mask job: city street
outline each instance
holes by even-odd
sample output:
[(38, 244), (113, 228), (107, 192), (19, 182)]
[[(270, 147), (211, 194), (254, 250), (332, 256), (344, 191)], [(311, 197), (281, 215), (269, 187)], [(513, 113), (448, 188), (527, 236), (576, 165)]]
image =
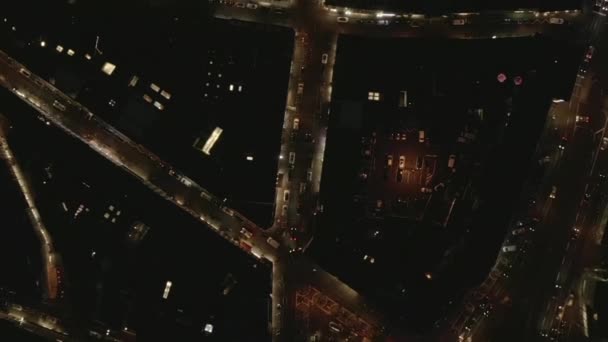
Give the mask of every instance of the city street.
[(7, 135), (8, 125), (2, 125), (7, 122), (4, 117), (0, 115), (0, 146), (2, 154), (0, 158), (4, 159), (11, 171), (20, 188), (28, 206), (28, 216), (40, 241), (41, 254), (43, 257), (44, 273), (42, 278), (44, 283), (44, 292), (47, 299), (52, 300), (57, 299), (60, 290), (59, 269), (58, 259), (50, 235), (43, 222), (35, 203), (33, 194), (30, 186), (11, 150), (7, 140)]
[[(306, 248), (314, 236), (314, 218), (320, 207), (318, 202), (332, 89), (332, 76), (339, 34), (369, 35), (375, 37), (440, 37), (461, 39), (523, 37), (541, 33), (558, 37), (561, 33), (573, 31), (583, 18), (579, 11), (548, 12), (516, 11), (434, 17), (363, 11), (352, 12), (341, 8), (327, 8), (318, 3), (302, 0), (293, 2), (282, 2), (274, 8), (263, 6), (252, 8), (214, 3), (215, 17), (292, 27), (295, 31), (295, 42), (287, 96), (278, 169), (273, 227), (266, 231), (226, 205), (224, 199), (217, 198), (151, 152), (127, 137), (4, 53), (0, 51), (0, 84), (24, 101), (50, 121), (139, 180), (162, 197), (194, 216), (228, 241), (258, 259), (273, 263), (272, 294), (272, 333), (274, 341), (292, 341), (295, 333), (296, 291), (307, 285), (317, 289), (325, 296), (338, 303), (343, 310), (372, 328), (369, 336), (378, 337), (383, 333), (382, 319), (358, 293), (334, 276), (324, 271), (305, 256), (292, 254)], [(546, 131), (568, 137), (568, 146), (559, 149), (548, 133), (542, 142), (554, 151), (542, 184), (535, 191), (540, 221), (523, 264), (524, 268), (508, 280), (494, 280), (490, 288), (498, 299), (509, 295), (514, 306), (503, 306), (473, 327), (473, 340), (488, 340), (490, 336), (503, 335), (506, 340), (535, 340), (541, 326), (553, 326), (553, 319), (545, 320), (545, 314), (554, 315), (556, 304), (550, 298), (557, 274), (563, 267), (566, 277), (559, 297), (575, 285), (578, 276), (594, 257), (589, 255), (584, 261), (576, 260), (577, 254), (593, 241), (592, 225), (586, 225), (576, 246), (570, 246), (570, 236), (586, 187), (589, 167), (595, 163), (592, 153), (597, 145), (593, 130), (576, 126), (575, 116), (584, 112), (594, 121), (603, 117), (603, 103), (596, 98), (603, 83), (595, 81), (593, 68), (600, 63), (595, 59), (577, 82), (569, 102), (555, 104), (551, 112), (558, 118), (547, 126)], [(48, 271), (53, 269), (53, 247), (41, 221), (36, 226), (46, 246)], [(2, 145), (5, 157), (14, 168), (17, 180), (20, 173), (3, 138)], [(576, 311), (570, 309), (564, 313), (570, 327), (578, 327)], [(53, 298), (57, 288), (49, 276), (49, 297)], [(39, 218), (35, 206), (29, 201), (32, 218)], [(572, 249), (572, 260), (564, 261), (564, 255)], [(503, 329), (511, 329), (514, 334), (505, 334)], [(586, 213), (586, 222), (595, 221)], [(28, 187), (22, 186), (27, 200)], [(594, 22), (593, 27), (599, 29), (604, 27)], [(522, 336), (514, 335), (518, 331), (526, 331)], [(500, 330), (494, 327), (500, 321)]]
[[(464, 39), (527, 37), (540, 33), (558, 36), (571, 25), (576, 25), (581, 21), (580, 11), (537, 12), (533, 11), (495, 11), (459, 16), (458, 14), (433, 17), (410, 13), (384, 13), (376, 11), (326, 7), (312, 1), (294, 1), (291, 6), (285, 7), (258, 6), (254, 9), (239, 7), (217, 1), (212, 3), (214, 7), (214, 16), (218, 18), (253, 22), (298, 28), (299, 16), (314, 16), (310, 23), (324, 30), (338, 33), (384, 37), (436, 37)], [(551, 18), (559, 18), (564, 20), (564, 24), (551, 24)], [(453, 25), (456, 18), (465, 18), (464, 24)], [(348, 17), (347, 22), (338, 23), (337, 17)], [(300, 9), (304, 6), (309, 7), (308, 14)], [(384, 19), (387, 23), (378, 21)]]
[[(135, 177), (158, 194), (200, 220), (234, 245), (240, 247), (254, 257), (267, 260), (277, 266), (277, 261), (287, 257), (288, 253), (282, 246), (273, 247), (263, 230), (237, 212), (223, 205), (223, 201), (215, 197), (194, 182), (186, 184), (177, 179), (181, 174), (152, 153), (117, 131), (51, 85), (33, 74), (4, 53), (0, 53), (0, 83), (35, 109), (46, 118), (69, 134), (80, 140), (112, 162)], [(356, 304), (362, 298), (347, 295), (355, 292), (338, 279), (328, 274), (308, 259), (302, 256), (297, 269), (289, 270), (297, 274), (300, 269), (315, 270), (317, 277), (309, 280), (314, 286), (316, 282), (321, 283), (320, 288), (336, 291), (336, 297), (343, 304), (365, 313), (366, 309)], [(284, 290), (282, 268), (278, 267), (273, 273), (273, 336), (278, 339), (284, 337), (281, 333), (283, 324), (280, 303), (288, 302), (285, 297), (295, 295)], [(241, 233), (243, 226), (253, 235), (249, 239)]]

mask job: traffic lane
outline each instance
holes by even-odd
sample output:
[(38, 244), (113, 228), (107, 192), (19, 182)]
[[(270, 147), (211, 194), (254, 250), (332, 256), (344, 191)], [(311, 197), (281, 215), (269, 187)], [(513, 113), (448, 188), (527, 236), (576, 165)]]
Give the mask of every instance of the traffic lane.
[[(308, 213), (301, 212), (300, 198), (306, 196), (310, 187), (308, 174), (315, 156), (314, 143), (317, 139), (316, 128), (317, 123), (315, 119), (318, 107), (320, 86), (322, 77), (323, 67), (321, 60), (324, 48), (329, 43), (325, 43), (315, 35), (315, 39), (311, 40), (312, 35), (305, 30), (299, 30), (296, 35), (296, 49), (294, 54), (300, 58), (294, 58), (293, 69), (300, 73), (299, 78), (295, 76), (298, 86), (302, 83), (303, 88), (300, 95), (297, 88), (294, 96), (296, 100), (296, 115), (290, 115), (292, 111), (286, 111), (284, 131), (285, 146), (284, 150), (295, 154), (295, 163), (287, 165), (289, 177), (286, 185), (279, 190), (283, 191), (288, 190), (290, 194), (289, 201), (277, 196), (277, 206), (274, 211), (282, 217), (283, 211), (283, 205), (287, 205), (286, 226), (301, 226), (301, 216)], [(293, 121), (297, 116), (299, 129), (294, 129)]]
[(529, 37), (538, 34), (543, 34), (559, 38), (566, 35), (570, 36), (575, 33), (574, 26), (542, 24), (506, 24), (472, 25), (457, 26), (446, 24), (422, 24), (418, 26), (412, 26), (405, 24), (394, 24), (385, 26), (353, 23), (340, 24), (336, 22), (332, 23), (325, 23), (330, 27), (334, 26), (336, 31), (342, 34), (376, 37), (425, 38), (477, 39), (506, 38)]
[[(571, 216), (573, 221), (576, 208), (575, 202), (576, 193), (568, 193), (569, 190), (567, 184), (558, 195), (556, 199), (551, 201), (550, 207), (545, 220), (540, 221), (532, 241), (532, 245), (527, 254), (527, 266), (520, 272), (516, 272), (513, 276), (514, 282), (511, 291), (513, 307), (509, 308), (504, 320), (496, 331), (509, 331), (509, 338), (516, 340), (522, 340), (525, 331), (525, 338), (531, 339), (536, 335), (537, 321), (543, 311), (547, 296), (547, 289), (553, 289), (553, 282), (560, 262), (563, 249), (565, 237), (559, 237), (560, 229), (563, 234), (569, 227), (570, 223), (564, 223), (567, 217)], [(582, 176), (579, 175), (577, 183), (574, 174), (562, 172), (560, 177), (554, 180), (560, 187), (562, 182), (568, 183), (572, 180), (570, 187), (583, 186)], [(572, 161), (572, 156), (580, 158), (582, 155), (571, 149), (567, 151), (567, 161), (564, 165), (571, 169), (573, 164), (578, 165), (577, 160)], [(579, 173), (585, 169), (579, 166)], [(581, 189), (578, 196), (582, 195)], [(569, 213), (567, 208), (571, 208)]]
[(564, 248), (569, 238), (569, 233), (574, 222), (578, 204), (583, 194), (587, 154), (582, 152), (590, 147), (591, 138), (587, 131), (577, 131), (571, 148), (564, 157), (565, 161), (562, 169), (557, 170), (557, 183), (559, 187), (557, 198), (552, 201), (550, 210), (548, 214), (544, 229), (541, 230), (544, 242), (540, 245), (541, 249), (541, 256), (539, 266), (534, 273), (533, 281), (528, 282), (532, 286), (528, 292), (533, 300), (529, 310), (526, 337), (531, 338), (536, 332), (536, 318), (541, 316), (544, 304), (548, 298), (546, 289), (554, 288), (554, 281), (562, 259), (565, 252)]
[[(505, 307), (499, 313), (504, 311), (504, 316), (511, 318), (505, 320), (499, 319), (500, 323), (497, 328), (491, 324), (489, 330), (495, 330), (508, 332), (509, 340), (515, 337), (510, 337), (511, 332), (521, 330), (521, 328), (514, 328), (520, 324), (514, 316), (519, 312), (525, 315), (528, 311), (526, 303), (535, 298), (519, 300), (516, 299), (528, 290), (520, 286), (523, 284), (534, 284), (529, 279), (536, 274), (542, 262), (533, 262), (528, 267), (524, 268), (525, 272), (519, 272), (516, 267), (505, 285), (511, 289), (510, 294), (514, 299), (514, 307), (512, 311)], [(568, 103), (554, 103), (549, 113), (556, 116), (556, 120), (547, 122), (537, 148), (537, 157), (543, 156), (541, 152), (547, 147), (555, 148), (555, 142), (550, 137), (549, 133), (553, 132), (554, 126), (558, 127), (572, 124), (567, 120), (571, 115), (568, 109)], [(547, 196), (550, 188), (554, 183), (552, 176), (555, 170), (546, 170), (546, 172), (541, 185), (537, 187), (533, 186), (544, 196), (537, 201), (540, 205), (547, 200)], [(540, 248), (532, 248), (527, 254), (526, 259), (521, 260), (524, 266), (531, 261), (536, 261), (540, 260)], [(546, 235), (552, 232), (545, 229), (545, 235), (541, 235), (544, 225), (538, 227), (535, 236), (536, 245), (539, 246), (539, 241), (543, 242), (547, 240)], [(506, 314), (506, 311), (511, 311), (510, 316)], [(504, 327), (512, 327), (504, 331)], [(513, 287), (513, 285), (520, 285), (519, 287)]]
[(287, 27), (291, 27), (295, 26), (292, 18), (289, 14), (291, 10), (273, 9), (265, 7), (259, 7), (255, 9), (240, 8), (235, 6), (229, 6), (220, 4), (216, 4), (212, 6), (211, 10), (215, 18), (229, 20), (236, 20), (240, 21)]

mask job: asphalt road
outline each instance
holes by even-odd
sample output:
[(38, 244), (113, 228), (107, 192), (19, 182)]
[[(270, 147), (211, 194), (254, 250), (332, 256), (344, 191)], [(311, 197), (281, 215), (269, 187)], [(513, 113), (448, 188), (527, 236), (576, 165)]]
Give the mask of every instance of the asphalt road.
[[(213, 1), (214, 16), (218, 18), (252, 22), (297, 28), (302, 15), (314, 14), (314, 24), (319, 28), (337, 33), (383, 37), (436, 37), (462, 39), (502, 38), (531, 36), (540, 33), (558, 36), (581, 22), (581, 11), (568, 11), (542, 12), (528, 11), (500, 11), (484, 12), (467, 15), (449, 14), (433, 17), (407, 13), (385, 13), (381, 15), (376, 11), (326, 7), (315, 1), (294, 1), (289, 5), (280, 7), (273, 4), (269, 6), (259, 6), (255, 9), (236, 7), (239, 1), (229, 2)], [(349, 17), (346, 23), (338, 23), (338, 17)], [(310, 9), (306, 12), (300, 11), (303, 3)], [(455, 20), (463, 20), (462, 24), (455, 24)], [(388, 24), (383, 24), (380, 20), (386, 20)]]
[[(0, 158), (4, 159), (18, 185), (21, 190), (27, 204), (28, 215), (37, 236), (40, 242), (40, 249), (43, 260), (41, 265), (44, 265), (42, 278), (45, 297), (51, 300), (57, 299), (60, 290), (59, 288), (60, 284), (58, 280), (58, 259), (56, 256), (52, 239), (41, 218), (34, 200), (35, 196), (31, 193), (31, 188), (27, 179), (23, 174), (20, 166), (13, 154), (7, 140), (6, 133), (0, 124)], [(0, 120), (5, 119), (0, 116)]]
[[(319, 194), (327, 129), (327, 115), (331, 94), (331, 81), (337, 41), (337, 35), (329, 32), (317, 32), (308, 25), (297, 31), (287, 98), (282, 137), (281, 155), (278, 166), (278, 180), (275, 205), (275, 218), (271, 233), (281, 239), (294, 250), (305, 248), (313, 236), (312, 227), (318, 206), (317, 199)], [(327, 55), (326, 63), (322, 63), (323, 54)]]

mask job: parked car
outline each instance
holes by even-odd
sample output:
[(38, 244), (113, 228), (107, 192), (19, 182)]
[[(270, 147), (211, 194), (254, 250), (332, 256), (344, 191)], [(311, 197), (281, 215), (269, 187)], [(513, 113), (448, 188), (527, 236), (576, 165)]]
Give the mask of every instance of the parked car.
[(329, 54), (326, 53), (322, 54), (321, 63), (323, 64), (327, 64), (328, 60), (328, 55)]

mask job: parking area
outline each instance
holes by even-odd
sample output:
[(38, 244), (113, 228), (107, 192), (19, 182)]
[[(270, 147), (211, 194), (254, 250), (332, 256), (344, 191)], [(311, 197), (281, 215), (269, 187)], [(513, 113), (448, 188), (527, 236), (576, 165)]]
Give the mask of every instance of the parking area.
[(378, 328), (371, 325), (363, 319), (342, 306), (313, 287), (307, 286), (296, 291), (296, 310), (297, 322), (301, 325), (300, 330), (313, 334), (307, 336), (308, 341), (348, 341), (371, 342), (373, 337), (378, 334)]

